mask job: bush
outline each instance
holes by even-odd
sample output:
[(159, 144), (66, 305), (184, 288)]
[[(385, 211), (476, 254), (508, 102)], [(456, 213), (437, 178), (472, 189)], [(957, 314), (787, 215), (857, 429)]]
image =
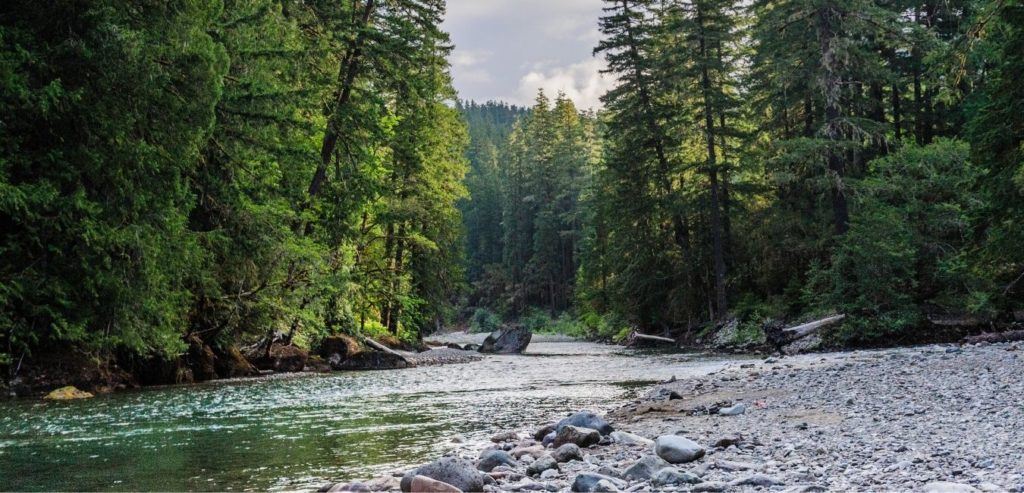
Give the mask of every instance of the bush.
[(472, 317), (470, 325), (471, 332), (475, 332), (479, 333), (484, 332), (492, 332), (500, 328), (501, 324), (501, 319), (493, 312), (485, 308), (476, 308)]

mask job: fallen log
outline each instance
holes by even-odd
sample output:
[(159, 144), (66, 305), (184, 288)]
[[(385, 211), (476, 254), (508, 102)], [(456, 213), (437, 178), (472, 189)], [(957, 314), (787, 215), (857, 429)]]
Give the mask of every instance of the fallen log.
[(644, 334), (640, 333), (634, 333), (634, 337), (638, 339), (654, 341), (669, 343), (674, 343), (677, 342), (673, 339), (666, 337), (657, 336)]
[(362, 340), (363, 343), (379, 351), (390, 354), (396, 356), (400, 358), (407, 363), (412, 364), (405, 355), (397, 351), (392, 350), (392, 349), (369, 338), (363, 337)]
[(1024, 341), (1024, 330), (1013, 330), (1011, 331), (992, 333), (985, 333), (974, 336), (968, 336), (964, 338), (964, 342), (969, 344), (984, 343), (1014, 342), (1019, 341)]
[(841, 314), (810, 322), (796, 326), (787, 328), (782, 327), (781, 322), (775, 321), (771, 321), (765, 324), (763, 328), (765, 333), (767, 342), (773, 346), (780, 353), (785, 354), (785, 346), (810, 335), (827, 326), (845, 319), (846, 315)]
[(675, 344), (676, 340), (666, 337), (644, 334), (634, 330), (630, 334), (626, 339), (625, 346), (630, 347), (641, 345), (658, 344)]
[(807, 323), (797, 326), (783, 329), (783, 333), (794, 340), (802, 338), (816, 332), (822, 328), (845, 319), (846, 315), (842, 314)]

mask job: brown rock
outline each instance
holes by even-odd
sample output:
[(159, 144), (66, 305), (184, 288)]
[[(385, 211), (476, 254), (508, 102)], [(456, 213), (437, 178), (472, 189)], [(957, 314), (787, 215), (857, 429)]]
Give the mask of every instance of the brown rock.
[(410, 491), (416, 493), (462, 493), (462, 490), (450, 484), (435, 480), (425, 476), (418, 475), (412, 479)]

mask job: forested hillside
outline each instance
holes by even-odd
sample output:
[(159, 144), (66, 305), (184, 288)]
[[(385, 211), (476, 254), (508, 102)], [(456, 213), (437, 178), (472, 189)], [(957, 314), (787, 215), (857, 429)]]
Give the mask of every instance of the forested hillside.
[(350, 2), (262, 0), (10, 2), (0, 5), (0, 358), (12, 382), (27, 368), (120, 365), (154, 383), (253, 374), (249, 361), (314, 349), (329, 336), (345, 334), (416, 343), (426, 333), (465, 320), (478, 329), (514, 322), (606, 338), (635, 329), (693, 339), (725, 324), (757, 335), (767, 320), (788, 323), (837, 313), (848, 315), (835, 342), (846, 344), (906, 343), (1007, 326), (1024, 319), (1024, 10), (1018, 0), (776, 0), (606, 0), (595, 55), (607, 62), (606, 76), (615, 83), (598, 108), (579, 108), (563, 94), (538, 94), (531, 108), (460, 101), (448, 71), (452, 44), (442, 28), (445, 0), (363, 0)]
[[(502, 264), (491, 251), (470, 303), (512, 318), (528, 315), (530, 326), (554, 325), (607, 337), (630, 328), (691, 336), (736, 319), (742, 331), (758, 333), (766, 320), (789, 321), (837, 313), (849, 315), (839, 334), (840, 342), (869, 344), (911, 342), (1011, 323), (1024, 317), (1024, 228), (1021, 221), (1024, 198), (1024, 95), (1021, 90), (1024, 7), (1015, 1), (901, 2), (790, 0), (769, 2), (607, 0), (596, 54), (604, 57), (618, 85), (604, 96), (599, 115), (582, 115), (560, 100), (552, 113), (543, 94), (497, 152), (503, 208)], [(497, 235), (493, 219), (467, 224), (469, 236), (487, 234), (489, 249)], [(535, 321), (539, 309), (562, 316), (561, 322)], [(476, 312), (475, 325), (489, 325), (490, 312)]]
[(0, 14), (0, 354), (12, 377), (23, 367), (56, 354), (84, 353), (94, 361), (155, 365), (154, 361), (171, 362), (171, 374), (157, 380), (181, 380), (185, 368), (203, 380), (196, 365), (210, 352), (230, 357), (238, 344), (272, 340), (309, 347), (327, 334), (364, 332), (416, 339), (421, 329), (437, 327), (447, 316), (462, 276), (460, 221), (455, 202), (467, 194), (461, 182), (466, 172), (464, 123), (448, 102), (454, 99), (446, 58), (452, 46), (439, 27), (446, 9), (442, 0), (391, 0), (356, 2), (245, 0), (182, 2), (4, 2)]

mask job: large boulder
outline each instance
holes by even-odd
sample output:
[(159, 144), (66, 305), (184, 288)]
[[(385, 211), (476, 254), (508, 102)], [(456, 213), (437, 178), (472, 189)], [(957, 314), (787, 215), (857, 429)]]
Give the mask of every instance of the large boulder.
[(413, 481), (416, 476), (422, 476), (451, 485), (465, 492), (475, 492), (483, 490), (484, 483), (483, 474), (477, 470), (474, 464), (468, 460), (451, 457), (445, 457), (410, 471), (402, 479), (400, 485), (401, 490), (406, 493), (415, 491), (413, 487)]
[(258, 375), (258, 369), (246, 359), (238, 348), (234, 346), (231, 346), (226, 349), (219, 352), (215, 352), (217, 357), (214, 364), (217, 375), (221, 378), (238, 378)]
[(299, 347), (275, 342), (270, 347), (269, 351), (259, 349), (248, 355), (250, 360), (256, 368), (260, 370), (287, 373), (301, 372), (305, 368), (309, 355), (307, 351)]
[(565, 444), (574, 444), (580, 447), (585, 448), (599, 443), (601, 439), (601, 434), (595, 429), (573, 426), (569, 425), (561, 428), (556, 434), (552, 444), (556, 448), (560, 447)]
[(450, 484), (432, 479), (426, 476), (418, 475), (413, 478), (410, 484), (411, 491), (418, 493), (463, 493), (462, 490)]
[(524, 352), (532, 338), (532, 333), (526, 326), (513, 326), (490, 333), (481, 346), (478, 351), (482, 353), (517, 354)]
[(340, 334), (326, 337), (320, 342), (317, 353), (325, 360), (336, 364), (349, 359), (362, 351), (362, 347), (357, 340), (347, 335)]
[(705, 455), (705, 449), (695, 442), (682, 436), (674, 435), (664, 435), (657, 438), (655, 442), (655, 450), (658, 456), (668, 462), (674, 464), (686, 463), (699, 459)]
[(558, 432), (567, 426), (573, 426), (597, 430), (602, 435), (607, 435), (615, 431), (606, 420), (592, 412), (586, 411), (582, 411), (573, 414), (568, 417), (563, 419), (556, 424), (554, 431)]

